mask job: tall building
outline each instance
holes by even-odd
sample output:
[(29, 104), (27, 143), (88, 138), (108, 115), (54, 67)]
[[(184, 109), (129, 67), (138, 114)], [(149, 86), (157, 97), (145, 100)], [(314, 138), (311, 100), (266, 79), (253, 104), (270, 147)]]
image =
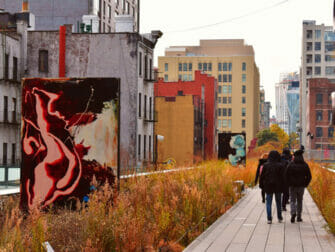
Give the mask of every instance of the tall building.
[(270, 111), (272, 107), (271, 108), (271, 103), (269, 102), (265, 102), (264, 105), (264, 128), (269, 128), (270, 126)]
[(260, 89), (260, 109), (259, 107), (260, 115), (260, 129), (264, 129), (265, 127), (265, 121), (264, 123), (265, 119), (264, 117), (265, 115), (265, 91), (262, 87), (262, 89)]
[(203, 123), (203, 105), (201, 97), (194, 95), (175, 95), (177, 96), (163, 97), (155, 97), (155, 106), (159, 119), (155, 128), (155, 134), (157, 134), (164, 137), (163, 141), (157, 141), (156, 153), (158, 158), (157, 161), (160, 163), (165, 161), (166, 159), (171, 158), (175, 159), (177, 166), (187, 166), (191, 165), (196, 161), (201, 161), (203, 158), (202, 148), (203, 128), (202, 121)]
[(120, 79), (121, 94), (120, 144), (121, 172), (126, 172), (127, 168), (141, 167), (152, 160), (154, 132), (154, 99), (153, 54), (156, 43), (162, 34), (160, 31), (154, 31), (150, 34), (142, 34), (129, 32), (132, 28), (121, 33), (94, 34), (78, 33), (72, 33), (72, 25), (66, 25), (61, 32), (55, 31), (30, 31), (28, 35), (28, 69), (26, 73), (27, 77), (55, 78), (59, 77), (93, 77), (108, 78), (112, 77)]
[(306, 145), (307, 132), (306, 125), (306, 115), (308, 91), (308, 80), (311, 78), (327, 78), (331, 80), (335, 80), (335, 34), (332, 26), (325, 26), (324, 24), (318, 25), (313, 20), (309, 21), (305, 20), (303, 23), (302, 51), (300, 75), (301, 82), (300, 89), (300, 119), (302, 132), (301, 136), (303, 145)]
[[(201, 156), (206, 159), (209, 159), (217, 157), (216, 152), (217, 147), (216, 130), (216, 103), (215, 99), (216, 89), (216, 81), (214, 77), (208, 77), (207, 74), (203, 74), (199, 71), (195, 71), (195, 77), (194, 81), (181, 81), (181, 80), (174, 82), (164, 82), (161, 77), (155, 84), (155, 97), (173, 97), (179, 95), (195, 95), (199, 97), (202, 104), (204, 113), (203, 120), (201, 126), (203, 130), (204, 135), (199, 140), (203, 148)], [(158, 113), (158, 117), (161, 118), (163, 116)], [(175, 148), (179, 148), (176, 145)]]
[(8, 13), (0, 13), (0, 36), (2, 48), (0, 52), (0, 189), (6, 188), (19, 185), (20, 174), (21, 154), (20, 150), (21, 142), (20, 138), (21, 106), (21, 80), (26, 68), (26, 58), (27, 47), (26, 43), (27, 39), (28, 20), (25, 18), (26, 16), (19, 13), (12, 15)]
[(333, 82), (328, 79), (324, 78), (314, 78), (309, 80), (309, 85), (308, 89), (306, 117), (307, 119), (306, 126), (307, 134), (306, 147), (311, 150), (318, 149), (325, 150), (323, 149), (328, 149), (335, 150), (334, 135), (334, 127), (330, 125), (332, 113), (331, 106), (331, 93), (335, 91), (335, 87)]
[(194, 80), (195, 70), (199, 70), (207, 74), (216, 78), (218, 83), (217, 94), (217, 128), (218, 132), (234, 132), (232, 133), (246, 132), (247, 140), (247, 145), (255, 136), (259, 129), (259, 105), (260, 101), (259, 86), (259, 71), (255, 61), (253, 46), (244, 45), (244, 40), (238, 39), (228, 39), (226, 40), (200, 40), (200, 46), (172, 46), (166, 49), (164, 56), (158, 58), (159, 72), (159, 77), (164, 78), (165, 82), (174, 82), (179, 80), (188, 81)]
[(297, 132), (297, 124), (299, 121), (299, 75), (295, 72), (291, 73), (283, 73), (280, 78), (280, 82), (276, 84), (275, 88), (276, 96), (276, 116), (278, 125), (288, 134), (292, 132)]
[(133, 17), (134, 21), (134, 32), (139, 32), (139, 0), (68, 0), (4, 0), (0, 0), (0, 8), (12, 13), (21, 11), (23, 4), (29, 2), (29, 7), (24, 7), (29, 9), (29, 11), (35, 15), (36, 23), (35, 30), (58, 30), (60, 25), (69, 24), (73, 24), (73, 31), (79, 32), (82, 29), (88, 29), (81, 26), (81, 22), (92, 26), (91, 28), (93, 32), (98, 32), (102, 33), (115, 32), (115, 27), (116, 17), (120, 15), (128, 15)]

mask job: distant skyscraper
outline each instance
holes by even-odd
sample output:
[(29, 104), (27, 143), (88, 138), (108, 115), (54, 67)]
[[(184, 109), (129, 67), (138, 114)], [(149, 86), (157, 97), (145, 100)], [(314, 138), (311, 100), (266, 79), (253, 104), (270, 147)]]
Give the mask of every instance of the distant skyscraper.
[(286, 74), (282, 74), (280, 78), (280, 82), (276, 86), (276, 116), (278, 125), (288, 134), (293, 132), (297, 132), (297, 124), (299, 121), (299, 75), (296, 73), (290, 73)]

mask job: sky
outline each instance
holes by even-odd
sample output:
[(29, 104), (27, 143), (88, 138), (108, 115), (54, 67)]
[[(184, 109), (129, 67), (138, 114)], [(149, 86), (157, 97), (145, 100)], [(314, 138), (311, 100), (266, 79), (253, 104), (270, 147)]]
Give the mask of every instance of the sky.
[[(272, 106), (271, 115), (275, 114), (275, 84), (279, 82), (280, 73), (287, 72), (299, 71), (301, 63), (302, 20), (315, 20), (317, 24), (333, 25), (333, 0), (209, 0), (205, 1), (197, 0), (141, 0), (140, 11), (141, 15), (140, 28), (140, 33), (148, 33), (152, 30), (161, 30), (164, 34), (159, 40), (155, 49), (155, 63), (157, 67), (157, 56), (164, 56), (164, 51), (168, 46), (191, 45), (199, 45), (200, 39), (244, 39), (246, 44), (253, 46), (255, 53), (255, 59), (260, 72), (260, 84), (265, 90), (266, 101), (270, 101)], [(191, 29), (197, 27), (204, 27), (199, 29)]]

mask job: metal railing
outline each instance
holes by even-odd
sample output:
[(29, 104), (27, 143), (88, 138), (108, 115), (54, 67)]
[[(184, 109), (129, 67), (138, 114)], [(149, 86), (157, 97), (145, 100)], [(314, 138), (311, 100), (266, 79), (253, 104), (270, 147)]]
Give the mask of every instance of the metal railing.
[(7, 188), (8, 187), (12, 187), (19, 186), (20, 184), (20, 178), (21, 168), (17, 165), (0, 165), (0, 186), (3, 187)]
[(19, 125), (21, 120), (21, 114), (17, 111), (10, 111), (0, 110), (0, 123), (5, 124), (10, 124)]

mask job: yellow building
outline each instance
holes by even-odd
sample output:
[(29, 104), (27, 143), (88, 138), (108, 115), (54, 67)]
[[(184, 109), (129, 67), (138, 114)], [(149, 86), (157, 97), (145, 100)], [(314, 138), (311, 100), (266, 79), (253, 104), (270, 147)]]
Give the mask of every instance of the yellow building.
[(195, 70), (200, 70), (208, 74), (217, 78), (218, 87), (217, 94), (217, 119), (218, 133), (225, 132), (239, 133), (245, 131), (247, 138), (247, 146), (255, 136), (259, 129), (260, 117), (260, 96), (259, 73), (255, 60), (253, 47), (244, 44), (244, 40), (237, 39), (231, 40), (200, 40), (200, 46), (173, 46), (166, 49), (164, 56), (158, 58), (159, 73), (159, 77), (166, 81), (189, 80), (193, 80)]
[(202, 160), (203, 152), (201, 145), (202, 130), (200, 121), (201, 119), (201, 104), (199, 96), (185, 95), (186, 96), (164, 97), (155, 97), (155, 108), (159, 116), (159, 119), (155, 126), (155, 135), (159, 135), (164, 137), (163, 141), (158, 141), (157, 150), (158, 164), (170, 158), (175, 159), (177, 166), (188, 166), (193, 164), (197, 159)]

